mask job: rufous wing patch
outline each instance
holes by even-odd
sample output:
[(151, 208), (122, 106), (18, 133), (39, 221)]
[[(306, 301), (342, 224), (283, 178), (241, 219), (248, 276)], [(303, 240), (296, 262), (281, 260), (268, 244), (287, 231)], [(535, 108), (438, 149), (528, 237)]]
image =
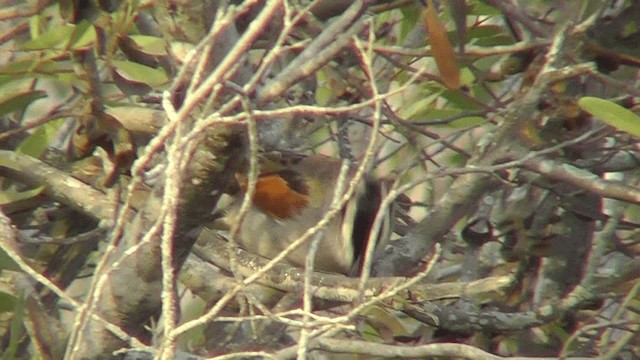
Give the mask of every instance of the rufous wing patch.
[[(261, 174), (257, 179), (253, 202), (259, 209), (271, 216), (281, 219), (288, 219), (299, 213), (309, 205), (309, 189), (300, 176), (291, 171), (283, 171)], [(246, 176), (241, 174), (236, 174), (236, 178), (243, 191), (246, 191), (248, 182)]]

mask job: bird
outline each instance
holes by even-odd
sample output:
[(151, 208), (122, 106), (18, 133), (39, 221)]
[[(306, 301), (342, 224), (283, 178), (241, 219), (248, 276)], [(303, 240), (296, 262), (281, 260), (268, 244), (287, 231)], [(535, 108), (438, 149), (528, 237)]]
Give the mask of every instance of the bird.
[[(234, 241), (244, 249), (267, 258), (273, 258), (320, 221), (331, 207), (343, 160), (325, 155), (314, 154), (310, 155), (284, 152), (272, 152), (259, 156), (259, 172), (250, 206), (241, 221)], [(389, 183), (365, 174), (359, 183), (352, 197), (318, 234), (321, 238), (314, 262), (314, 270), (356, 276), (361, 272), (363, 259), (372, 226)], [(237, 219), (243, 198), (248, 188), (248, 176), (246, 172), (235, 173), (240, 190), (226, 211), (225, 221), (230, 224)], [(386, 211), (375, 245), (375, 255), (381, 254), (391, 235), (392, 211)], [(285, 260), (293, 266), (304, 267), (311, 241), (307, 241), (288, 255)], [(355, 173), (357, 167), (349, 166), (346, 185)]]

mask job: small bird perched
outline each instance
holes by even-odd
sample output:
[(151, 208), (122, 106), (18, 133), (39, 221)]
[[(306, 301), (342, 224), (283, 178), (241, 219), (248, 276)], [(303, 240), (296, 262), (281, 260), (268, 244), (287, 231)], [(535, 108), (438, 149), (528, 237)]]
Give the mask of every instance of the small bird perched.
[[(342, 164), (342, 160), (322, 155), (312, 155), (308, 156), (295, 154), (270, 153), (262, 156), (252, 204), (242, 220), (235, 240), (241, 246), (249, 251), (268, 258), (273, 258), (320, 221), (331, 206)], [(319, 232), (322, 239), (316, 254), (314, 266), (316, 270), (354, 275), (359, 272), (366, 246), (380, 203), (385, 195), (385, 183), (365, 176), (361, 181), (352, 197), (337, 215)], [(286, 260), (293, 265), (303, 266), (312, 241), (307, 241), (288, 255)], [(379, 233), (376, 250), (383, 250), (391, 233), (391, 215), (388, 211)], [(240, 209), (243, 197), (238, 195), (226, 211), (225, 221), (229, 224), (236, 219)], [(235, 174), (243, 195), (248, 186), (247, 174)], [(347, 178), (347, 185), (356, 169), (350, 169)]]

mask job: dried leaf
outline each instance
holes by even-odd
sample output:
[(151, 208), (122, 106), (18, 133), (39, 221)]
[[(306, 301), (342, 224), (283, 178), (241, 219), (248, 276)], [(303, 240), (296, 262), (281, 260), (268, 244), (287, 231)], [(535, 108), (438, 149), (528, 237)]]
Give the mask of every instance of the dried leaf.
[(428, 1), (428, 7), (422, 13), (423, 24), (429, 35), (429, 42), (431, 46), (432, 53), (438, 67), (442, 81), (449, 89), (458, 89), (460, 86), (460, 69), (456, 62), (455, 54), (452, 46), (448, 38), (446, 29), (439, 19), (432, 1)]

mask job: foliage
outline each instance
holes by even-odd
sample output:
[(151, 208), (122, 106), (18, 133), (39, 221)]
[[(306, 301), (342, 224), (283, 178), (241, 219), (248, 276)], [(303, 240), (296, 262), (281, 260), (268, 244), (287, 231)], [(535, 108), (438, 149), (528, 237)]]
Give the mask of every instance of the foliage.
[[(638, 320), (640, 201), (638, 86), (640, 3), (632, 1), (520, 2), (492, 0), (315, 2), (307, 7), (293, 1), (60, 1), (19, 2), (3, 6), (0, 66), (0, 339), (3, 358), (106, 358), (127, 353), (150, 358), (224, 355), (288, 358), (346, 353), (350, 356), (403, 358), (525, 356), (637, 358), (640, 341)], [(298, 242), (313, 242), (314, 233), (329, 234), (330, 216), (348, 218), (350, 195), (373, 176), (392, 186), (374, 212), (393, 214), (396, 232), (388, 249), (356, 277), (298, 269), (283, 261), (270, 261), (231, 245), (236, 222), (220, 225), (220, 217), (240, 190), (249, 192), (259, 156), (279, 152), (328, 155), (344, 159), (367, 175), (322, 191), (345, 193)]]

